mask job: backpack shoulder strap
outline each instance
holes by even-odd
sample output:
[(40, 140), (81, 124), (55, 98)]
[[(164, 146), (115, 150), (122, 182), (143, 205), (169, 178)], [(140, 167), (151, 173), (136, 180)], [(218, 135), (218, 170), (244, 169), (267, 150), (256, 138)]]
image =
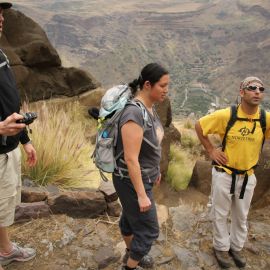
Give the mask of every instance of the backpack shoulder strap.
[[(141, 109), (143, 117), (143, 123), (144, 121), (143, 127), (143, 131), (144, 133), (147, 128), (147, 126), (152, 126), (153, 124), (153, 122), (151, 122), (151, 118), (148, 114), (148, 112), (146, 108), (145, 107), (142, 102), (134, 100), (132, 100), (128, 103), (134, 105)], [(149, 145), (153, 148), (156, 149), (160, 149), (160, 146), (157, 146), (155, 145), (144, 136), (143, 135), (143, 140)], [(154, 113), (156, 113), (155, 111)]]
[(143, 120), (144, 124), (143, 125), (143, 129), (145, 130), (149, 120), (149, 116), (147, 111), (145, 107), (140, 101), (137, 101), (133, 99), (129, 101), (128, 101), (127, 105), (133, 105), (139, 108), (140, 108), (140, 109), (142, 112)]
[(231, 113), (230, 118), (227, 125), (223, 139), (222, 144), (222, 151), (224, 151), (226, 146), (226, 143), (227, 135), (229, 131), (235, 123), (237, 120), (237, 111), (238, 107), (235, 105), (233, 105), (229, 108), (231, 109)]
[(265, 134), (266, 128), (266, 113), (264, 109), (262, 107), (260, 110), (260, 123), (263, 133), (264, 134)]
[(266, 113), (264, 109), (262, 107), (260, 110), (260, 123), (262, 130), (263, 134), (263, 138), (262, 142), (261, 151), (262, 151), (264, 144), (265, 140), (266, 124)]

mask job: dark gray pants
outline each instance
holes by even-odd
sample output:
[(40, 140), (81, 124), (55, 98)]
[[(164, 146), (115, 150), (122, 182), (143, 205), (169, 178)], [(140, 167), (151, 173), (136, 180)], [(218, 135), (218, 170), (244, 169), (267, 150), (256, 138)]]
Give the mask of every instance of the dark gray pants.
[(130, 248), (130, 256), (133, 260), (140, 261), (144, 255), (148, 254), (151, 248), (153, 241), (157, 239), (159, 234), (159, 227), (158, 223), (155, 203), (153, 197), (152, 191), (153, 183), (144, 183), (144, 185), (147, 195), (151, 201), (151, 208), (146, 212), (140, 212), (137, 195), (133, 185), (130, 180), (126, 178), (122, 179), (118, 176), (113, 175), (113, 182), (117, 193), (121, 202), (123, 210), (120, 220), (119, 225), (122, 235), (127, 236), (133, 235), (133, 237)]

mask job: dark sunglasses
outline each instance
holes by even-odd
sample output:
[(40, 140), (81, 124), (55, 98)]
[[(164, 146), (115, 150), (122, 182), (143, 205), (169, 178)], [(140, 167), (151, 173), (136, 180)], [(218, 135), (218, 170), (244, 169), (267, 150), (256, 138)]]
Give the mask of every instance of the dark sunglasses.
[(260, 92), (264, 92), (265, 90), (265, 88), (263, 87), (255, 86), (249, 85), (251, 86), (248, 86), (244, 89), (251, 91), (256, 91), (258, 88)]

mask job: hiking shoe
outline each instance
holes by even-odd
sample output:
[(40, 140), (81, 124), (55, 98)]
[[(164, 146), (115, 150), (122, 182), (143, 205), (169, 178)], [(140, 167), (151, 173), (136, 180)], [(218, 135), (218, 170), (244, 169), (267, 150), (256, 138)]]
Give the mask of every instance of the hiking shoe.
[(9, 253), (8, 254), (4, 253), (0, 253), (0, 265), (6, 265), (12, 262), (13, 261), (18, 261), (22, 262), (27, 261), (32, 259), (36, 256), (36, 252), (35, 249), (29, 248), (23, 248), (14, 243), (12, 243), (12, 251)]
[(241, 268), (245, 267), (246, 263), (246, 259), (242, 251), (235, 251), (231, 249), (230, 248), (229, 253), (232, 257), (237, 267)]
[[(145, 255), (140, 261), (138, 265), (144, 268), (152, 268), (154, 266), (154, 262), (153, 258), (149, 255)], [(127, 261), (129, 257), (129, 252), (126, 248), (126, 253), (124, 255), (122, 260), (123, 264), (127, 265)]]
[(220, 267), (224, 269), (229, 268), (232, 266), (233, 266), (231, 262), (231, 259), (228, 252), (226, 251), (221, 251), (214, 249), (214, 253)]

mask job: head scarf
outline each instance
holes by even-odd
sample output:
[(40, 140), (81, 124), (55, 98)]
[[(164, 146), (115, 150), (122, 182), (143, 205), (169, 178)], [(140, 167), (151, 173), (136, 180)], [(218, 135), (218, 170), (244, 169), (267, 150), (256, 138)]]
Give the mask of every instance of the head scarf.
[(263, 84), (261, 80), (257, 77), (255, 77), (249, 76), (251, 77), (247, 77), (241, 82), (240, 87), (240, 89), (244, 89), (249, 86), (252, 82), (257, 82), (261, 84), (263, 87)]

